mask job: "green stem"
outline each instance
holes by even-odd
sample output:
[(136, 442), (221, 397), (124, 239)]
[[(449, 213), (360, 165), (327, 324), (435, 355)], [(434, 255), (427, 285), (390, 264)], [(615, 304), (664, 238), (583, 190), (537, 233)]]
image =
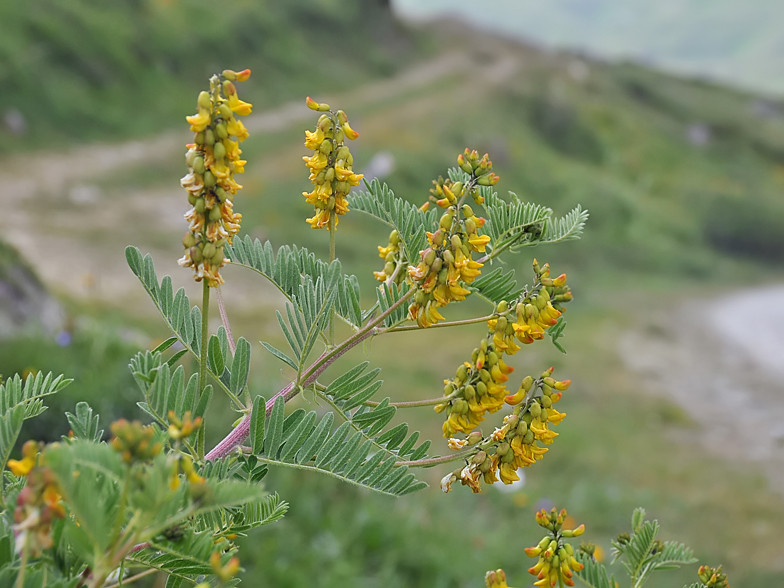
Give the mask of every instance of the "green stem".
[(450, 455), (431, 458), (413, 461), (399, 461), (395, 463), (395, 466), (424, 467), (430, 467), (441, 464), (460, 460), (475, 453), (475, 448)]
[[(336, 215), (334, 209), (330, 211), (328, 230), (329, 228), (329, 258), (330, 264), (335, 260), (336, 256), (336, 234), (335, 236), (336, 228)], [(333, 308), (329, 322), (329, 334), (328, 341), (330, 347), (334, 345), (335, 338), (334, 333), (334, 317), (335, 313)]]
[[(207, 372), (207, 354), (209, 330), (209, 308), (210, 294), (208, 282), (205, 278), (203, 284), (202, 317), (202, 326), (200, 354), (199, 394), (200, 399), (206, 386)], [(205, 451), (205, 428), (202, 424), (197, 434), (197, 448), (199, 459), (203, 459)]]
[(159, 571), (157, 568), (151, 568), (132, 576), (131, 576), (119, 583), (111, 584), (105, 588), (117, 588), (135, 582), (135, 581)]
[[(490, 315), (468, 319), (438, 323), (427, 327), (428, 330), (432, 329), (481, 323), (493, 319), (496, 315), (491, 313)], [(423, 330), (423, 328), (416, 325), (406, 325), (384, 329), (380, 329), (378, 334), (399, 332)]]
[[(443, 396), (438, 398), (421, 400), (402, 402), (390, 403), (387, 405), (399, 408), (412, 408), (426, 406), (430, 406), (448, 402), (453, 398), (457, 396), (457, 392), (447, 396)], [(373, 407), (378, 406), (381, 402), (371, 401), (365, 401), (364, 404)]]

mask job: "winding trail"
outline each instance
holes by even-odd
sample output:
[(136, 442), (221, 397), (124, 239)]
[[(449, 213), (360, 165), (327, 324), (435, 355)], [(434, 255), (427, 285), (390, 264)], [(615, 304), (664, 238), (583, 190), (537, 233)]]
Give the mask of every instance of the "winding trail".
[(641, 376), (648, 388), (664, 394), (683, 407), (700, 427), (697, 439), (710, 450), (728, 459), (757, 461), (775, 490), (784, 494), (784, 284), (735, 292), (704, 302), (690, 302), (675, 311), (655, 317), (655, 326), (630, 332), (622, 339), (619, 352), (627, 365)]
[[(128, 174), (144, 165), (176, 160), (192, 134), (184, 130), (163, 133), (148, 139), (117, 143), (80, 146), (66, 152), (39, 152), (0, 160), (0, 205), (4, 210), (3, 239), (17, 247), (52, 292), (86, 302), (107, 302), (145, 312), (143, 305), (150, 311), (144, 294), (126, 265), (123, 251), (127, 243), (138, 244), (155, 258), (159, 275), (172, 274), (175, 287), (184, 286), (196, 294), (192, 281), (177, 267), (175, 261), (180, 252), (179, 240), (186, 226), (182, 218), (184, 198), (177, 176), (164, 184), (139, 187)], [(433, 86), (450, 76), (461, 75), (487, 83), (499, 83), (515, 73), (522, 64), (521, 53), (506, 51), (502, 43), (478, 54), (450, 51), (404, 70), (394, 77), (371, 83), (341, 95), (338, 100), (352, 108), (394, 98), (400, 100), (413, 90)], [(245, 119), (246, 127), (254, 134), (278, 132), (294, 126), (303, 127), (312, 120), (312, 114), (300, 100), (251, 115)]]

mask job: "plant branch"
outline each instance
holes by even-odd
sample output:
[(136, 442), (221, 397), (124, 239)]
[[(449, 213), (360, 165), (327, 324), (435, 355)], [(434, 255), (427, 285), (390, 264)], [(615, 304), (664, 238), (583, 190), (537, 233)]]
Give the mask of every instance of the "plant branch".
[[(372, 335), (376, 334), (376, 325), (383, 323), (384, 319), (391, 314), (407, 301), (415, 293), (413, 288), (377, 317), (369, 322), (364, 328), (354, 334), (337, 346), (324, 352), (303, 374), (298, 382), (291, 382), (266, 402), (266, 415), (270, 414), (277, 398), (282, 396), (285, 403), (295, 396), (303, 389), (313, 384), (320, 375), (336, 360), (345, 353)], [(246, 414), (239, 424), (205, 456), (206, 461), (210, 461), (224, 457), (245, 441), (250, 434), (250, 415)]]
[(423, 467), (430, 467), (441, 464), (460, 460), (475, 453), (475, 448), (471, 448), (471, 449), (450, 455), (430, 458), (426, 459), (410, 461), (399, 461), (395, 463), (395, 466)]
[(155, 568), (151, 568), (122, 580), (122, 583), (115, 583), (105, 587), (108, 588), (117, 588), (121, 586), (124, 586), (142, 578), (152, 574), (158, 572), (159, 570)]

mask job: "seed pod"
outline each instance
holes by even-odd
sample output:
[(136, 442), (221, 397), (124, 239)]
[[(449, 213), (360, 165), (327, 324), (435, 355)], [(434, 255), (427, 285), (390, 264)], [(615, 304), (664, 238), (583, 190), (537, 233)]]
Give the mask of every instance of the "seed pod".
[(211, 263), (214, 265), (221, 265), (225, 259), (223, 249), (217, 249), (215, 254), (214, 255), (211, 259)]
[(482, 382), (486, 383), (491, 380), (491, 376), (489, 371), (486, 369), (482, 369), (479, 371), (479, 375)]
[(219, 200), (224, 201), (227, 197), (228, 194), (222, 187), (218, 186), (216, 187), (215, 187), (213, 191), (216, 196)]
[(225, 121), (229, 121), (233, 118), (233, 114), (230, 108), (227, 104), (223, 103), (218, 107), (218, 111), (220, 115)]
[(473, 386), (469, 384), (465, 386), (463, 393), (465, 398), (470, 401), (471, 400), (473, 400), (476, 396), (476, 392), (474, 386)]
[(539, 417), (542, 413), (542, 408), (540, 404), (538, 402), (534, 401), (528, 409), (530, 413), (534, 418)]
[(206, 132), (202, 131), (195, 134), (194, 141), (197, 145), (203, 145), (205, 142), (205, 133)]
[(486, 459), (487, 455), (485, 451), (479, 451), (474, 455), (472, 459), (472, 463), (479, 465), (483, 463)]
[(467, 233), (472, 234), (476, 233), (477, 229), (476, 221), (472, 218), (468, 218), (465, 222), (465, 226), (466, 230)]
[(516, 431), (516, 435), (519, 436), (523, 436), (527, 433), (528, 429), (528, 425), (524, 420), (520, 420), (517, 425)]
[(488, 354), (488, 366), (491, 367), (498, 363), (499, 359), (498, 354), (493, 351)]
[(202, 251), (203, 257), (206, 258), (211, 258), (215, 253), (215, 246), (211, 243), (207, 243), (204, 247)]
[(388, 276), (392, 275), (394, 273), (396, 266), (394, 262), (390, 261), (391, 262), (386, 262), (384, 266), (384, 273)]
[(510, 450), (510, 446), (508, 442), (503, 442), (498, 446), (496, 450), (496, 454), (502, 456), (506, 455)]
[(197, 246), (193, 246), (189, 251), (192, 261), (197, 264), (203, 260), (203, 256), (201, 250)]
[(477, 393), (480, 397), (486, 395), (488, 391), (487, 388), (486, 384), (481, 380), (477, 382), (475, 388)]
[(192, 169), (199, 175), (203, 175), (205, 170), (205, 166), (204, 157), (198, 156), (193, 159)]
[(474, 215), (474, 213), (472, 209), (468, 204), (464, 204), (461, 209), (463, 216), (467, 219), (471, 219)]
[(196, 239), (194, 235), (188, 231), (183, 238), (182, 243), (185, 248), (189, 248), (193, 247), (196, 243)]
[(214, 187), (216, 185), (217, 181), (213, 173), (208, 169), (204, 174), (204, 183), (205, 187), (210, 188)]
[(197, 195), (192, 193), (188, 193), (188, 196), (187, 196), (189, 204), (193, 206), (198, 198), (198, 196)]
[(224, 139), (229, 137), (227, 127), (225, 123), (220, 123), (215, 126), (215, 133), (219, 139)]
[(226, 155), (226, 149), (222, 142), (218, 142), (214, 144), (213, 151), (214, 159), (218, 162), (224, 159)]
[(550, 397), (546, 396), (541, 396), (540, 400), (541, 403), (544, 408), (550, 408), (552, 405), (552, 401)]
[(193, 206), (194, 207), (194, 211), (199, 214), (203, 214), (206, 208), (206, 204), (204, 200), (204, 198), (198, 198)]
[(319, 151), (324, 154), (326, 155), (330, 155), (333, 149), (333, 146), (332, 141), (328, 140), (323, 140), (319, 147)]
[(202, 91), (199, 95), (197, 101), (199, 107), (203, 109), (209, 109), (211, 105), (210, 94), (206, 91)]
[(451, 242), (450, 242), (453, 250), (456, 251), (459, 249), (461, 249), (463, 245), (459, 235), (456, 234), (451, 237)]
[(501, 461), (504, 463), (510, 463), (515, 460), (515, 455), (513, 451), (510, 451), (501, 457)]
[(215, 206), (210, 210), (209, 215), (209, 220), (212, 222), (218, 221), (222, 217), (222, 213), (220, 208), (219, 206)]
[(449, 213), (442, 215), (439, 224), (440, 228), (446, 231), (450, 229), (452, 225), (453, 218)]
[(204, 143), (211, 146), (215, 144), (216, 140), (215, 138), (215, 134), (211, 128), (207, 128), (204, 132)]

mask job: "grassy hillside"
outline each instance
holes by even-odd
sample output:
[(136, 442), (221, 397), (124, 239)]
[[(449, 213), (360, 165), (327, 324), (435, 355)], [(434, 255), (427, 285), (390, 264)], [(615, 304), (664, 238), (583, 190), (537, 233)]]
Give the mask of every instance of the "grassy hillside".
[[(316, 86), (336, 91), (372, 77), (392, 73), (400, 64), (394, 59), (412, 50), (413, 39), (393, 19), (386, 2), (350, 0), (260, 2), (245, 0), (223, 3), (200, 0), (140, 0), (113, 2), (94, 0), (32, 0), (28, 2), (3, 2), (0, 8), (0, 114), (7, 122), (0, 121), (0, 151), (12, 152), (23, 146), (57, 146), (86, 140), (146, 135), (181, 122), (182, 113), (193, 107), (192, 90), (216, 70), (252, 68), (256, 73), (245, 91), (252, 100), (274, 103), (297, 96)], [(12, 131), (21, 114), (25, 130), (16, 136)]]
[(402, 15), (421, 17), (458, 12), (465, 18), (485, 28), (550, 46), (577, 49), (607, 57), (639, 60), (674, 71), (724, 80), (729, 83), (780, 95), (784, 92), (784, 68), (780, 58), (784, 40), (781, 26), (784, 19), (784, 6), (776, 0), (750, 0), (743, 2), (720, 0), (705, 2), (698, 0), (663, 0), (656, 2), (641, 0), (614, 1), (610, 0), (495, 0), (491, 2), (456, 4), (447, 0), (395, 0), (394, 5)]

